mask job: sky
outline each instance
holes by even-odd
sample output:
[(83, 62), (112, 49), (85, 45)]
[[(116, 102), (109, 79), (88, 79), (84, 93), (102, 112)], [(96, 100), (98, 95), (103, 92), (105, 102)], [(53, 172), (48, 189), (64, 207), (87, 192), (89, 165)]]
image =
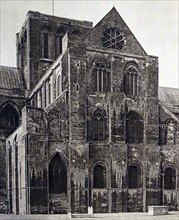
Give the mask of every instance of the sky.
[(145, 50), (149, 55), (154, 55), (159, 57), (159, 85), (162, 86), (179, 88), (179, 0), (137, 0), (139, 1), (131, 0), (118, 0), (114, 1), (102, 0), (95, 1), (91, 0), (65, 0), (67, 1), (58, 0), (0, 0), (0, 65), (12, 66), (16, 66), (16, 35), (20, 30), (25, 19), (26, 15), (29, 10), (38, 11), (42, 13), (53, 14), (60, 17), (65, 17), (80, 20), (85, 20), (92, 21), (94, 25), (100, 21), (112, 8), (114, 6), (127, 24), (130, 29)]

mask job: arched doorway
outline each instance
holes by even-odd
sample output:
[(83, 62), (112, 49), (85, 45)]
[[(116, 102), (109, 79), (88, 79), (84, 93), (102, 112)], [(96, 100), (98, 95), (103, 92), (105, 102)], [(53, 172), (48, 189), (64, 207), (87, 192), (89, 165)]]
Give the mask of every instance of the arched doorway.
[(50, 213), (59, 214), (67, 213), (68, 204), (67, 191), (67, 168), (66, 164), (59, 154), (56, 154), (51, 160), (49, 166), (49, 211)]
[(130, 212), (142, 212), (143, 210), (143, 206), (142, 204), (143, 198), (142, 181), (141, 168), (137, 163), (133, 163), (128, 166), (128, 186), (127, 203), (127, 211)]
[(101, 162), (98, 162), (94, 164), (92, 171), (92, 180), (91, 178), (92, 184), (92, 204), (94, 213), (108, 213), (109, 211), (109, 193), (107, 185), (107, 171), (105, 163)]

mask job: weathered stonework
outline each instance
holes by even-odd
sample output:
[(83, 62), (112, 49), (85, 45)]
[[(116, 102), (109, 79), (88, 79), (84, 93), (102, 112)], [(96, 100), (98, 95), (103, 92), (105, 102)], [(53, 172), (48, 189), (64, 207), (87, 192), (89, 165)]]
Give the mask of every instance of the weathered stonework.
[[(95, 213), (122, 212), (138, 212), (147, 211), (147, 206), (158, 205), (168, 205), (170, 210), (179, 210), (179, 203), (179, 181), (177, 177), (179, 169), (179, 120), (158, 98), (158, 58), (147, 54), (127, 26), (114, 7), (93, 29), (91, 22), (74, 20), (45, 15), (38, 12), (28, 12), (27, 17), (21, 32), (17, 36), (17, 65), (23, 76), (27, 87), (22, 91), (18, 90), (17, 97), (11, 98), (12, 90), (8, 91), (6, 95), (2, 95), (1, 106), (8, 100), (12, 100), (22, 117), (18, 127), (7, 137), (0, 138), (1, 154), (2, 160), (7, 159), (7, 178), (0, 164), (0, 194), (0, 211), (18, 214), (62, 214), (70, 212), (75, 213), (87, 213), (88, 207), (92, 206)], [(104, 43), (104, 33), (121, 37)], [(123, 47), (119, 50), (114, 48), (124, 34), (125, 38)], [(24, 90), (28, 91), (25, 97)], [(7, 191), (4, 189), (7, 183)], [(8, 206), (4, 205), (7, 200)]]

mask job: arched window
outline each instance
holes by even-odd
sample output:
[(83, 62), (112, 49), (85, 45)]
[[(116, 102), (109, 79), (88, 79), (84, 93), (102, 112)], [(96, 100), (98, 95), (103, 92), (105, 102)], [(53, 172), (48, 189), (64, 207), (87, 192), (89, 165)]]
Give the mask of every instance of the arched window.
[(103, 111), (99, 109), (98, 109), (94, 111), (92, 120), (93, 124), (93, 140), (96, 141), (104, 141), (105, 139), (105, 122), (104, 111)]
[(127, 116), (126, 121), (126, 142), (129, 143), (142, 143), (143, 141), (143, 124), (138, 114), (134, 112), (130, 112)]
[(105, 188), (106, 186), (106, 168), (104, 164), (97, 164), (93, 169), (93, 188)]
[(106, 61), (102, 60), (98, 59), (100, 60), (96, 60), (93, 64), (93, 77), (94, 91), (99, 92), (110, 92), (111, 79), (110, 78), (110, 72), (107, 72), (107, 65)]
[(56, 41), (57, 39), (57, 44), (56, 57), (58, 57), (62, 52), (63, 45), (62, 44), (62, 39), (64, 36), (66, 32), (63, 28), (59, 28), (57, 32), (57, 36)]
[(170, 144), (174, 144), (175, 142), (175, 129), (173, 120), (169, 120), (167, 123), (166, 132), (166, 143)]
[(126, 67), (124, 74), (124, 79), (123, 84), (124, 92), (126, 95), (137, 96), (138, 92), (138, 85), (137, 87), (138, 79), (138, 70), (135, 65), (130, 65)]
[(12, 106), (14, 105), (8, 104), (6, 105), (2, 108), (2, 109), (0, 113), (0, 129), (3, 134), (4, 132), (4, 134), (6, 137), (10, 135), (19, 125), (19, 118), (17, 110)]
[(141, 173), (140, 168), (139, 166), (135, 164), (136, 165), (132, 164), (134, 165), (129, 166), (128, 171), (128, 187), (131, 188), (139, 188), (141, 184), (140, 185), (141, 177)]
[(164, 175), (164, 189), (175, 189), (176, 187), (176, 171), (174, 167), (173, 166), (169, 166), (171, 167), (167, 167), (165, 170)]
[(67, 194), (67, 169), (65, 164), (59, 155), (60, 154), (56, 154), (52, 159), (49, 166), (49, 193), (52, 194), (60, 194), (64, 193)]
[(43, 58), (49, 58), (49, 36), (48, 32), (44, 32), (43, 35)]

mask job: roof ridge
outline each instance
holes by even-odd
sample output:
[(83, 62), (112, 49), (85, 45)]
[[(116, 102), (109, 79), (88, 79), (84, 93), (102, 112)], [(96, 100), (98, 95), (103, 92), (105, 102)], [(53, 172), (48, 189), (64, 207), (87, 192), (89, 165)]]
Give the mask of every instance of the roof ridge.
[(173, 87), (163, 86), (159, 86), (159, 88), (174, 89), (175, 89), (179, 90), (179, 88)]
[(0, 69), (2, 67), (10, 68), (19, 69), (17, 67), (11, 66), (0, 65)]

